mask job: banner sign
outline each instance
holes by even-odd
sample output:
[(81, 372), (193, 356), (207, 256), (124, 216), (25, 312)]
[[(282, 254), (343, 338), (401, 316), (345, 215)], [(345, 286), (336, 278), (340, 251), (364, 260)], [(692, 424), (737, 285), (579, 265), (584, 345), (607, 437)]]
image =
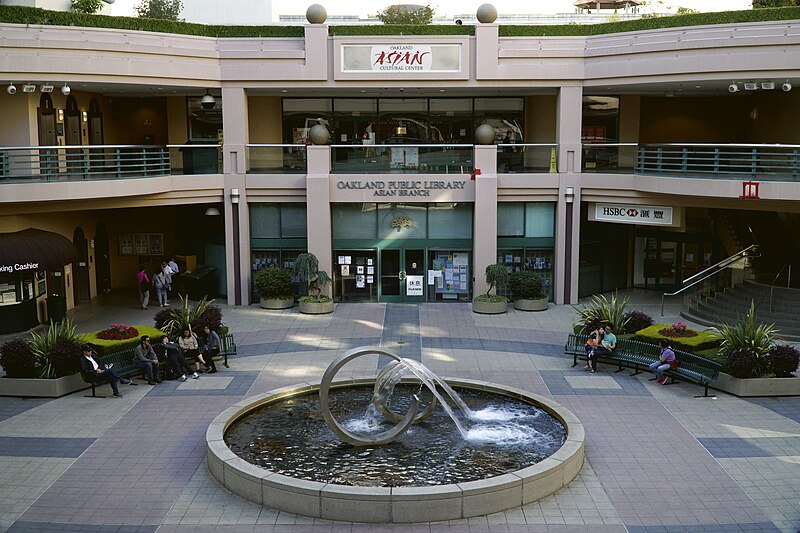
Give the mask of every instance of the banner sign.
[(595, 206), (594, 216), (593, 220), (605, 222), (652, 225), (662, 225), (669, 226), (673, 225), (673, 207), (614, 204), (607, 204), (597, 203)]
[(404, 72), (408, 73), (419, 72), (459, 72), (461, 68), (461, 44), (415, 44), (397, 43), (399, 44), (381, 45), (374, 44), (364, 45), (342, 45), (342, 72), (372, 72), (381, 73)]
[(406, 276), (406, 296), (423, 296), (423, 284), (424, 276)]
[(39, 270), (39, 263), (28, 262), (23, 264), (4, 265), (0, 265), (0, 273), (9, 273), (26, 271), (33, 270)]

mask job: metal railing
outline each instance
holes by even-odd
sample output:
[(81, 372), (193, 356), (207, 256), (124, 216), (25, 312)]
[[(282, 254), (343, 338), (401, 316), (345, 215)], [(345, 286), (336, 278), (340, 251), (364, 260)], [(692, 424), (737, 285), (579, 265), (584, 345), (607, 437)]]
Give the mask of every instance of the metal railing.
[(48, 182), (122, 179), (166, 176), (174, 174), (199, 174), (220, 173), (220, 144), (189, 144), (185, 145), (79, 145), (57, 146), (22, 146), (0, 147), (0, 183)]
[(281, 174), (293, 174), (300, 173), (305, 174), (307, 170), (307, 153), (306, 146), (302, 144), (246, 144), (247, 151), (248, 173)]
[(557, 144), (497, 144), (497, 173), (530, 173), (557, 172)]
[(681, 294), (690, 288), (727, 269), (742, 260), (757, 257), (759, 245), (753, 244), (746, 248), (691, 276), (685, 279), (681, 282), (682, 286), (680, 289), (672, 293), (663, 293), (661, 303), (661, 316), (664, 316), (664, 311), (665, 297), (670, 296), (675, 296)]
[(395, 173), (434, 174), (470, 174), (474, 167), (474, 144), (389, 144), (387, 145), (331, 145), (332, 160), (331, 173)]

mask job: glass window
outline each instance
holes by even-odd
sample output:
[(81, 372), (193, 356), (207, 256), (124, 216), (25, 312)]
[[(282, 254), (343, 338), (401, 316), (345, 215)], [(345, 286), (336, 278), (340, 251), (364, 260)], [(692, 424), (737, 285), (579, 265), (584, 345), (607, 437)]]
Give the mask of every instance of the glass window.
[(412, 99), (408, 98), (401, 99), (380, 99), (379, 104), (378, 142), (389, 144), (422, 144), (432, 142), (437, 144), (443, 140), (432, 133), (428, 121), (428, 100), (423, 98)]
[(467, 98), (449, 98), (445, 99), (430, 99), (431, 130), (438, 133), (437, 135), (443, 138), (446, 143), (468, 144), (473, 142), (472, 109), (472, 100)]
[(307, 238), (307, 212), (305, 204), (285, 204), (281, 206), (281, 238)]
[(376, 203), (354, 203), (352, 204), (337, 204), (332, 206), (332, 229), (334, 239), (375, 239), (377, 235), (376, 207)]
[(617, 142), (619, 138), (618, 130), (619, 116), (619, 96), (583, 96), (582, 123), (582, 142), (586, 143), (595, 142)]
[(375, 144), (377, 137), (377, 100), (364, 98), (358, 99), (343, 99), (334, 99), (334, 144)]
[(491, 125), (495, 130), (495, 141), (499, 143), (524, 143), (524, 98), (475, 98), (474, 103), (474, 128), (485, 123)]
[(440, 238), (471, 239), (473, 234), (472, 230), (473, 226), (472, 215), (473, 208), (472, 204), (464, 203), (434, 203), (429, 205), (428, 212), (428, 235), (430, 239)]
[(250, 204), (250, 225), (252, 238), (281, 238), (280, 208), (280, 204)]
[(498, 203), (497, 208), (497, 235), (501, 237), (521, 237), (525, 236), (525, 204), (521, 203)]
[(221, 97), (215, 97), (215, 106), (209, 110), (200, 105), (200, 97), (187, 97), (189, 140), (209, 140), (218, 141), (223, 128), (222, 119), (222, 101)]
[(289, 144), (308, 144), (308, 132), (313, 125), (321, 124), (331, 129), (330, 123), (332, 115), (332, 100), (328, 98), (309, 98), (305, 99), (283, 99), (283, 142)]
[(537, 203), (527, 203), (526, 208), (525, 237), (554, 237), (554, 225), (555, 207), (554, 203), (546, 202), (539, 202)]
[(415, 204), (378, 204), (378, 239), (396, 239), (427, 238), (427, 206)]

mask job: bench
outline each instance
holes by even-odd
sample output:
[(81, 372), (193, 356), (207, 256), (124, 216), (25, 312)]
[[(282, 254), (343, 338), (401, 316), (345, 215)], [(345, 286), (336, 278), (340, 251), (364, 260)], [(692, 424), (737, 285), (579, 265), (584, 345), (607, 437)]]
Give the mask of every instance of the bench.
[[(229, 369), (228, 361), (228, 357), (235, 355), (237, 350), (233, 335), (232, 333), (227, 333), (220, 336), (220, 352), (217, 357), (223, 357), (223, 366)], [(198, 337), (198, 343), (201, 347), (205, 345), (206, 341), (206, 337)]]
[[(121, 377), (126, 378), (133, 375), (142, 373), (143, 369), (135, 365), (133, 353), (135, 349), (132, 348), (97, 357), (99, 362), (106, 365), (113, 364), (113, 368)], [(81, 376), (84, 382), (91, 385), (92, 391), (91, 397), (97, 397), (102, 398), (103, 396), (96, 396), (96, 386), (99, 384), (104, 384), (108, 381), (99, 381), (92, 375), (81, 372)]]
[[(617, 372), (623, 371), (623, 367), (633, 368), (635, 372), (630, 375), (636, 375), (660, 358), (660, 346), (642, 341), (627, 339), (620, 339), (616, 347), (610, 355), (599, 356), (598, 360), (619, 366)], [(704, 386), (704, 397), (708, 397), (708, 390), (709, 384), (715, 382), (721, 369), (720, 364), (692, 353), (673, 349), (680, 364), (676, 370), (669, 370), (664, 373), (670, 378), (669, 384), (675, 384), (675, 377)], [(588, 360), (584, 347), (589, 335), (585, 334), (570, 334), (565, 345), (565, 354), (573, 356), (573, 367), (577, 365), (579, 359)]]

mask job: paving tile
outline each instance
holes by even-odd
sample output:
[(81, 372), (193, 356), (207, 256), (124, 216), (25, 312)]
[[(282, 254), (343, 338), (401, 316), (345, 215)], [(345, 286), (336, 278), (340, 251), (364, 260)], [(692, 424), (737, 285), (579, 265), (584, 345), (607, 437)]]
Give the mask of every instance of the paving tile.
[(91, 438), (61, 438), (13, 437), (0, 437), (0, 456), (41, 457), (54, 457), (77, 458), (97, 439)]

